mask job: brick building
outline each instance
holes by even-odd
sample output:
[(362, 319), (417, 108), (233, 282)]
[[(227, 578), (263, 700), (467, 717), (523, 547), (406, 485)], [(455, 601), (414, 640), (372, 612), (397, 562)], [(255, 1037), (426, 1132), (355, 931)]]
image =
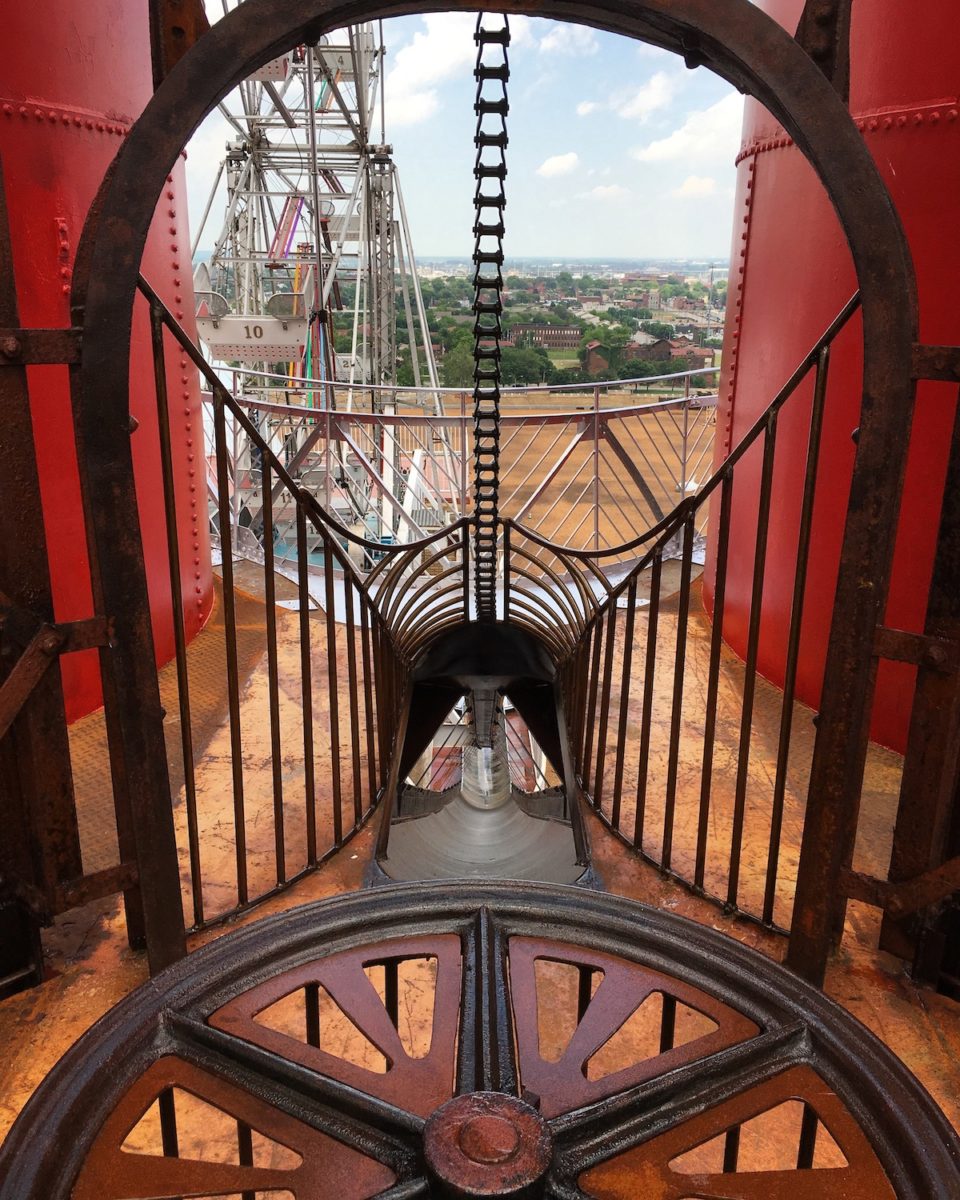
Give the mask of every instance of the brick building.
[(518, 323), (510, 327), (509, 334), (517, 343), (525, 343), (535, 347), (542, 347), (548, 349), (578, 349), (582, 338), (581, 328), (576, 325), (553, 325), (534, 323)]

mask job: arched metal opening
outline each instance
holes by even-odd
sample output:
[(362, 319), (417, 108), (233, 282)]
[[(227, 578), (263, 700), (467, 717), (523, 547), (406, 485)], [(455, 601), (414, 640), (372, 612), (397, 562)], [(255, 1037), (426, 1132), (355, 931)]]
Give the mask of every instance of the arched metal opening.
[[(548, 1), (463, 5), (570, 20), (652, 43), (682, 55), (690, 67), (705, 65), (764, 104), (805, 152), (834, 205), (851, 249), (862, 298), (865, 358), (862, 418), (837, 604), (844, 621), (834, 621), (805, 837), (805, 858), (812, 864), (798, 893), (793, 962), (812, 977), (821, 969), (833, 913), (822, 903), (838, 873), (858, 793), (858, 746), (871, 693), (870, 653), (887, 586), (912, 407), (911, 353), (918, 323), (910, 255), (890, 197), (841, 98), (800, 45), (747, 0), (628, 0), (619, 4)], [(206, 113), (243, 77), (290, 46), (350, 22), (447, 9), (445, 3), (316, 3), (305, 13), (302, 0), (260, 0), (246, 4), (212, 28), (172, 71), (132, 131), (101, 190), (81, 242), (73, 294), (75, 323), (84, 328), (83, 356), (74, 378), (74, 404), (97, 608), (115, 621), (114, 647), (103, 656), (114, 765), (129, 793), (142, 797), (134, 832), (152, 963), (157, 967), (182, 953), (182, 932), (168, 914), (177, 911), (179, 889), (168, 805), (161, 711), (151, 650), (149, 613), (140, 553), (129, 442), (127, 356), (139, 261), (156, 203), (171, 165)]]

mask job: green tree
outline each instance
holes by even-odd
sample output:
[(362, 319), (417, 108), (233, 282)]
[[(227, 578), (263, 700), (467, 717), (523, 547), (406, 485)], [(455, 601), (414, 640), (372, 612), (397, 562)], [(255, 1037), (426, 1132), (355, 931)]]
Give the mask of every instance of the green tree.
[(440, 363), (440, 371), (443, 386), (460, 388), (473, 386), (474, 361), (472, 350), (472, 338), (465, 338), (460, 341), (452, 348), (447, 351)]

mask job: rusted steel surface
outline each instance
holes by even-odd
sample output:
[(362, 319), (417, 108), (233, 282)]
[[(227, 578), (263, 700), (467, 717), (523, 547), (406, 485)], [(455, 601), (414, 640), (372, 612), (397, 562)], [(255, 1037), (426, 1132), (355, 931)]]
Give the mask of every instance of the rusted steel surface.
[[(536, 885), (459, 883), (395, 887), (315, 904), (258, 923), (201, 949), (120, 1004), (70, 1051), (32, 1098), (0, 1150), (0, 1200), (126, 1200), (278, 1190), (296, 1197), (541, 1196), (632, 1200), (639, 1196), (761, 1199), (923, 1200), (954, 1194), (960, 1175), (960, 1142), (936, 1106), (888, 1050), (823, 995), (768, 960), (711, 930), (620, 898)], [(590, 1068), (597, 1054), (606, 1055), (600, 1074)]]
[(0, 326), (8, 331), (5, 352), (13, 355), (0, 373), (0, 594), (4, 618), (0, 628), (0, 680), (3, 728), (0, 734), (0, 785), (5, 801), (5, 836), (0, 843), (0, 873), (42, 895), (47, 914), (54, 910), (59, 885), (82, 874), (82, 867), (60, 669), (53, 661), (66, 638), (53, 627), (54, 613), (26, 370), (11, 341), (30, 344), (31, 338), (19, 331), (19, 313), (3, 171), (0, 163)]
[(0, 367), (52, 364), (74, 364), (80, 362), (81, 329), (18, 329), (0, 328)]
[(850, 41), (852, 6), (853, 0), (807, 0), (796, 33), (796, 39), (827, 77), (844, 100), (849, 99), (850, 87)]
[(955, 975), (957, 963), (940, 961), (949, 954), (944, 943), (947, 928), (958, 929), (958, 910), (941, 913), (934, 908), (960, 888), (959, 860), (951, 857), (960, 854), (955, 832), (960, 815), (960, 677), (957, 670), (960, 647), (960, 403), (958, 399), (938, 532), (937, 547), (922, 639), (918, 639), (917, 681), (888, 878), (895, 885), (907, 884), (905, 896), (898, 885), (893, 893), (904, 901), (906, 914), (930, 907), (916, 921), (893, 923), (896, 912), (888, 907), (880, 945), (896, 953), (912, 952), (916, 977), (923, 982), (937, 984), (942, 969)]
[(203, 5), (202, 0), (150, 0), (150, 24), (154, 87), (159, 87), (165, 77), (181, 58), (210, 27)]

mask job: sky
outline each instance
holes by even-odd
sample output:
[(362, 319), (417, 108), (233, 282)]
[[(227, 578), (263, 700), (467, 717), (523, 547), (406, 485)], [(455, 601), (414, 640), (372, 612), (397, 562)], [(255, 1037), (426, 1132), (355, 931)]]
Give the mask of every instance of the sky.
[[(513, 16), (505, 251), (508, 257), (728, 258), (730, 248), (735, 156), (739, 148), (743, 101), (736, 91), (705, 68), (689, 71), (677, 56), (642, 43), (574, 24)], [(466, 257), (472, 252), (474, 41), (475, 14), (452, 12), (385, 21), (387, 141), (392, 143), (417, 255)], [(215, 112), (196, 134), (188, 150), (188, 179), (192, 228), (197, 228), (228, 129)], [(210, 249), (218, 222), (211, 221), (199, 249)]]

